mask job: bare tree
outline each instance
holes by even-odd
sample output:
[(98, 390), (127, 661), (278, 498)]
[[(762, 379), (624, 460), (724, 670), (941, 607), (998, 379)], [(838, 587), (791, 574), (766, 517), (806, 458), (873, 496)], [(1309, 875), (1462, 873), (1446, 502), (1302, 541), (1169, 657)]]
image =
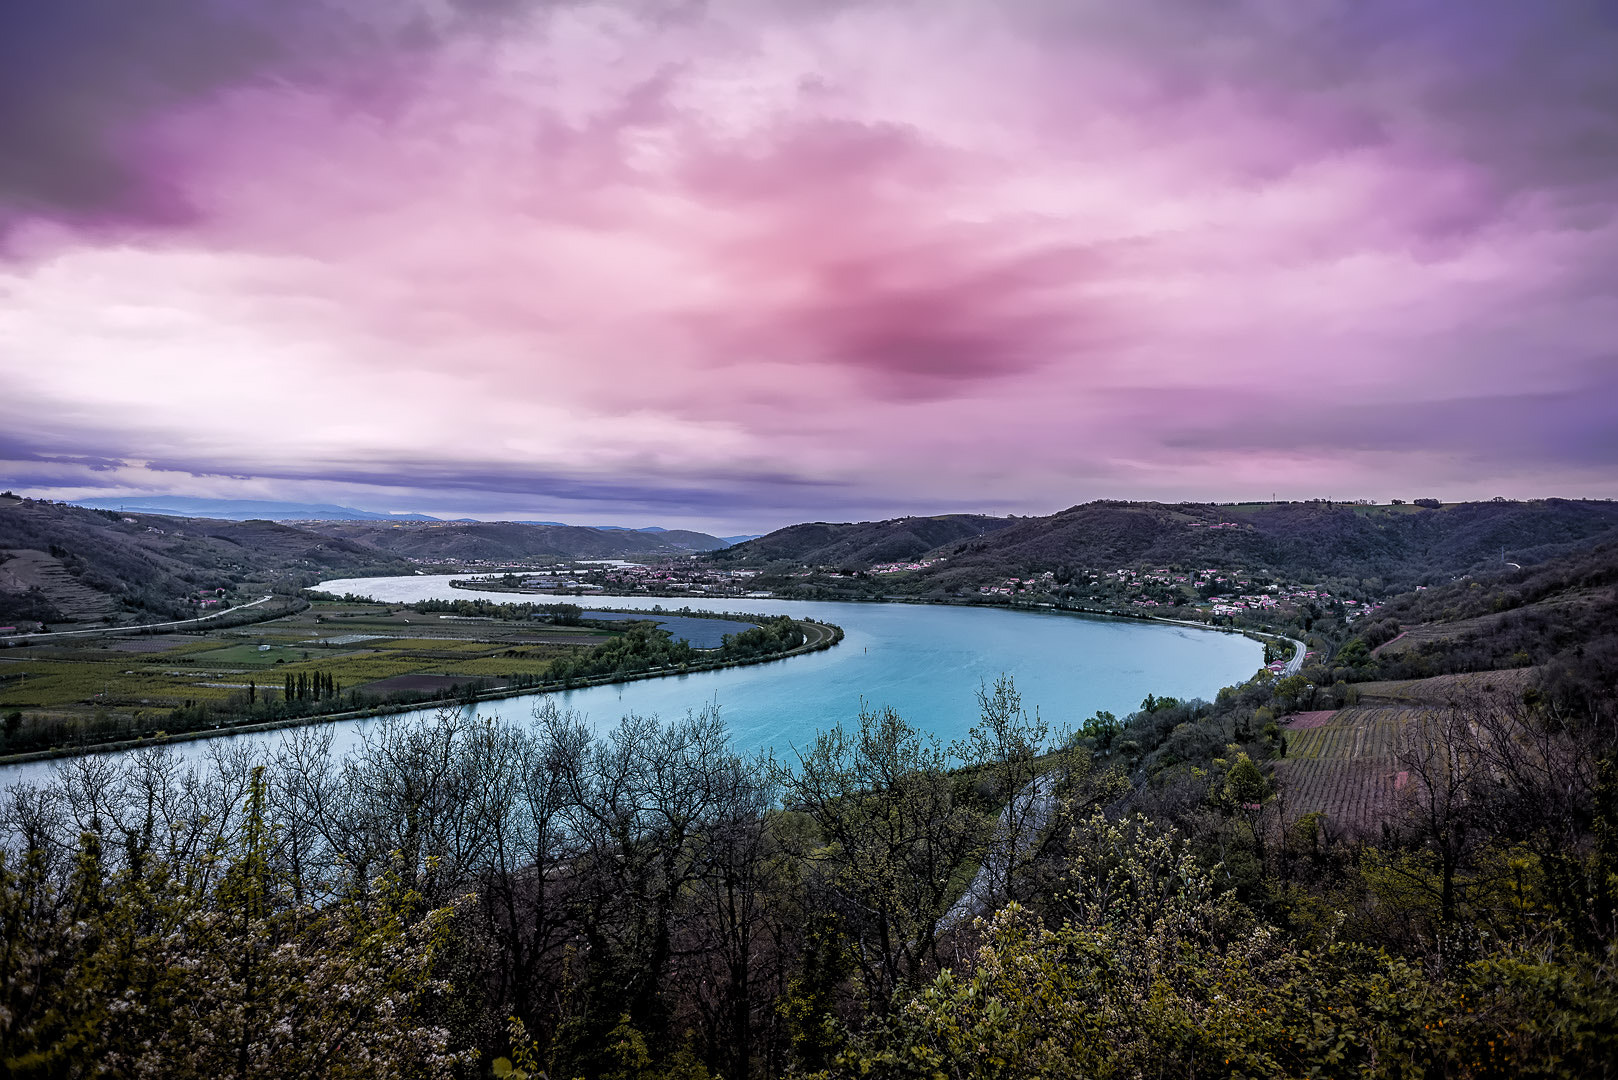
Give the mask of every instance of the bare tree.
[(1032, 717), (1022, 708), (1022, 699), (1009, 675), (1001, 674), (992, 689), (981, 684), (976, 694), (981, 719), (952, 750), (959, 759), (979, 769), (992, 789), (992, 797), (1003, 805), (994, 840), (983, 864), (985, 896), (996, 899), (1012, 897), (1017, 871), (1032, 858), (1035, 842), (1056, 810), (1056, 774), (1041, 778), (1038, 760), (1044, 752), (1049, 728), (1036, 711)]
[(1533, 710), (1518, 695), (1476, 690), (1455, 705), (1466, 720), (1471, 752), (1480, 767), (1472, 771), (1469, 795), (1476, 819), (1498, 840), (1522, 844), (1535, 855), (1544, 878), (1544, 888), (1564, 924), (1582, 947), (1593, 947), (1618, 933), (1613, 884), (1602, 846), (1602, 814), (1611, 814), (1612, 791), (1604, 790), (1603, 763), (1609, 762), (1618, 738), (1611, 720), (1596, 712), (1575, 718), (1548, 704)]
[(1406, 780), (1401, 792), (1405, 824), (1417, 849), (1426, 855), (1432, 873), (1395, 863), (1396, 871), (1417, 889), (1432, 894), (1437, 904), (1440, 939), (1454, 929), (1465, 884), (1461, 877), (1479, 837), (1471, 794), (1482, 765), (1467, 710), (1454, 707), (1419, 710), (1403, 734), (1396, 755)]
[(668, 1009), (662, 993), (674, 956), (674, 928), (689, 886), (699, 876), (702, 840), (727, 803), (726, 778), (734, 775), (734, 759), (716, 709), (710, 708), (665, 725), (653, 718), (628, 715), (604, 738), (585, 743), (579, 736), (577, 722), (554, 717), (542, 720), (556, 753), (549, 758), (565, 791), (563, 827), (578, 850), (572, 868), (578, 884), (579, 930), (588, 948), (577, 1045), (599, 1043), (597, 1028), (626, 1012), (637, 1029), (657, 1038), (667, 1029)]
[(870, 1009), (884, 1012), (897, 986), (918, 982), (937, 961), (938, 922), (953, 897), (964, 865), (984, 851), (988, 823), (958, 799), (945, 755), (934, 737), (923, 735), (890, 709), (862, 710), (857, 731), (847, 732), (841, 725), (820, 733), (786, 783), (790, 805), (808, 814), (819, 828), (825, 845), (812, 858), (824, 868), (823, 881), (840, 908), (853, 939)]

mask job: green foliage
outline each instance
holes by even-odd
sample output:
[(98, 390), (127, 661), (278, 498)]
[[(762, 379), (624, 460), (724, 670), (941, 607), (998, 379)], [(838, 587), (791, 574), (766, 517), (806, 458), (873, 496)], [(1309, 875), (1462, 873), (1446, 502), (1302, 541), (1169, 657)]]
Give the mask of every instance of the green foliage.
[[(1085, 738), (1041, 757), (1048, 730), (1004, 678), (979, 690), (979, 722), (950, 755), (891, 710), (863, 708), (857, 724), (823, 732), (790, 773), (733, 755), (713, 709), (671, 724), (633, 716), (599, 734), (550, 703), (526, 726), (449, 710), (427, 724), (387, 718), (338, 760), (314, 728), (292, 734), (272, 758), (222, 755), (187, 776), (169, 750), (70, 761), (53, 782), (0, 800), (0, 1073), (21, 1076), (473, 1076), (475, 1046), (496, 1077), (672, 1080), (815, 1074), (840, 1077), (1612, 1077), (1618, 1057), (1614, 938), (1618, 936), (1618, 760), (1604, 715), (1541, 702), (1435, 713), (1408, 731), (1409, 807), (1375, 842), (1343, 843), (1329, 815), (1300, 813), (1253, 735), (1300, 685), (1270, 678), (1228, 689), (1214, 705), (1155, 697), (1125, 719), (1098, 713)], [(1017, 899), (970, 927), (955, 906), (976, 871), (995, 887), (971, 894)], [(1055, 827), (1038, 813), (1017, 825), (1018, 794), (1047, 789), (1065, 800)], [(998, 862), (991, 836), (1006, 829), (1037, 842)], [(631, 631), (618, 656), (662, 647)], [(1301, 755), (1332, 727), (1296, 730)]]
[(685, 641), (675, 641), (665, 632), (645, 624), (633, 624), (627, 631), (597, 646), (583, 656), (576, 659), (561, 658), (553, 662), (550, 672), (552, 679), (573, 679), (607, 675), (622, 675), (664, 667), (677, 667), (692, 662), (696, 652)]
[(826, 1067), (846, 1042), (847, 1034), (836, 1013), (839, 986), (856, 971), (856, 965), (834, 915), (822, 912), (812, 918), (802, 948), (801, 970), (788, 983), (786, 991), (776, 1004), (776, 1012), (787, 1028), (791, 1060), (802, 1070), (811, 1071)]
[(1099, 710), (1092, 717), (1084, 721), (1079, 734), (1084, 737), (1095, 740), (1098, 749), (1105, 751), (1122, 729), (1122, 725), (1114, 714), (1109, 711)]
[(789, 650), (802, 642), (803, 633), (789, 616), (780, 616), (765, 620), (762, 624), (737, 633), (724, 635), (720, 656), (726, 659), (743, 659)]
[[(1164, 838), (1092, 822), (1090, 827), (1112, 857), (1104, 873), (1080, 872), (1095, 891), (1070, 921), (1052, 929), (1013, 903), (994, 917), (969, 971), (944, 971), (906, 1001), (889, 1022), (858, 1037), (824, 1074), (828, 1076), (981, 1078), (988, 1080), (1153, 1076), (1334, 1077), (1364, 1076), (1577, 1077), (1609, 1074), (1618, 1054), (1618, 1001), (1608, 965), (1579, 957), (1501, 952), (1437, 981), (1419, 968), (1376, 949), (1330, 939), (1318, 950), (1303, 950), (1273, 927), (1245, 919)], [(1132, 883), (1108, 903), (1106, 886)], [(1143, 916), (1139, 898), (1158, 898)], [(1172, 881), (1179, 887), (1162, 889), (1148, 883)]]
[(853, 732), (839, 725), (820, 734), (786, 781), (789, 803), (805, 812), (820, 830), (824, 846), (811, 855), (856, 947), (854, 954), (870, 1007), (883, 1010), (897, 986), (915, 980), (937, 957), (938, 921), (955, 896), (957, 873), (982, 852), (987, 835), (986, 822), (960, 799), (937, 741), (907, 724), (893, 709), (863, 709)]
[(1257, 807), (1269, 798), (1271, 794), (1267, 779), (1245, 752), (1239, 752), (1235, 760), (1230, 766), (1225, 776), (1224, 796), (1228, 804), (1234, 807)]
[(0, 959), (0, 1062), (9, 1077), (139, 1076), (449, 1077), (463, 1058), (448, 1050), (449, 1034), (431, 1021), (432, 998), (443, 989), (432, 968), (458, 914), (455, 907), (429, 909), (390, 872), (370, 883), (354, 882), (319, 909), (295, 901), (271, 871), (265, 783), (258, 772), (252, 782), (240, 831), (216, 844), (207, 857), (225, 870), (211, 887), (203, 863), (176, 863), (135, 847), (123, 867), (110, 871), (96, 832), (82, 836), (75, 870), (59, 891), (51, 885), (41, 854), (30, 850), (17, 865), (0, 855), (0, 910), (6, 914)]

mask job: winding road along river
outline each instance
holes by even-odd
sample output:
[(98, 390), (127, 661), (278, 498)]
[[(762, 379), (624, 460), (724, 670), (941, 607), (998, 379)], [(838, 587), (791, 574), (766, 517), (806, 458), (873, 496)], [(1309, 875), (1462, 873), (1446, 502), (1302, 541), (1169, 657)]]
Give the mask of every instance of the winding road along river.
[[(611, 724), (627, 712), (671, 718), (716, 703), (740, 751), (770, 748), (790, 760), (794, 748), (808, 747), (818, 729), (856, 719), (863, 704), (894, 707), (906, 720), (948, 742), (963, 737), (977, 718), (975, 690), (1003, 673), (1013, 676), (1028, 711), (1036, 709), (1054, 730), (1077, 725), (1100, 709), (1121, 715), (1138, 707), (1146, 694), (1211, 698), (1220, 687), (1245, 680), (1263, 664), (1262, 645), (1236, 634), (1130, 620), (959, 606), (692, 598), (693, 609), (800, 616), (835, 623), (846, 630), (845, 641), (830, 650), (752, 666), (641, 681), (556, 694), (559, 706), (584, 713), (596, 725)], [(318, 587), (335, 594), (354, 593), (387, 602), (484, 597), (503, 602), (545, 598), (451, 588), (449, 575), (328, 580)], [(688, 603), (682, 599), (593, 595), (577, 602), (603, 608), (676, 610)], [(532, 714), (539, 695), (480, 703), (478, 713), (523, 720)], [(0, 768), (0, 786), (46, 776), (52, 763), (42, 762)], [(337, 749), (355, 742), (369, 720), (335, 722)], [(181, 754), (196, 755), (213, 739), (174, 744)], [(279, 741), (280, 732), (228, 736), (231, 740)]]

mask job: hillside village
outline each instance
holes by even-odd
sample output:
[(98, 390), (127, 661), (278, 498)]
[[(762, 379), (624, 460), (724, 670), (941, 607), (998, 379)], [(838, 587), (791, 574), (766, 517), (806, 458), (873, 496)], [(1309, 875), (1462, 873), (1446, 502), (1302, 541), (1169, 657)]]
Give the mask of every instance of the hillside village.
[[(955, 602), (1075, 609), (1162, 616), (1236, 626), (1289, 625), (1319, 615), (1333, 617), (1345, 625), (1380, 610), (1378, 600), (1347, 597), (1322, 585), (1285, 582), (1266, 572), (1212, 567), (1194, 570), (1120, 567), (1077, 571), (1062, 570), (999, 578), (953, 598)], [(549, 566), (541, 572), (510, 572), (482, 577), (466, 584), (567, 593), (637, 593), (645, 595), (768, 598), (802, 598), (811, 591), (887, 584), (901, 589), (920, 573), (949, 561), (945, 557), (877, 564), (867, 569), (809, 565), (784, 574), (745, 568), (724, 568), (693, 558), (646, 563), (623, 560), (584, 560)], [(884, 591), (885, 598), (904, 598)]]

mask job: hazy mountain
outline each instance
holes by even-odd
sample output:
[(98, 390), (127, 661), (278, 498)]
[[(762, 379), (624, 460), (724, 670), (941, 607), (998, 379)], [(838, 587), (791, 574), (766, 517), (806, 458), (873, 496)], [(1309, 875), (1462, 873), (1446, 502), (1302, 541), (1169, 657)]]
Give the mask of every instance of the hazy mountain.
[(230, 520), (368, 520), (435, 521), (440, 519), (428, 515), (378, 513), (345, 506), (257, 500), (240, 500), (151, 495), (119, 499), (105, 498), (74, 500), (74, 506), (134, 513)]
[[(486, 524), (474, 518), (447, 519), (419, 513), (380, 513), (342, 505), (158, 495), (144, 495), (125, 498), (99, 498), (74, 500), (73, 505), (92, 509), (111, 510), (125, 513), (204, 518), (224, 520), (321, 521), (449, 522), (467, 524)], [(561, 521), (525, 519), (491, 524), (509, 524), (588, 529), (605, 532), (636, 532), (650, 534), (679, 533), (683, 538), (672, 545), (682, 550), (705, 550), (752, 538), (758, 534), (722, 539), (684, 530), (670, 530), (660, 526), (632, 527), (613, 525), (573, 526)]]
[(711, 535), (683, 530), (650, 532), (511, 522), (431, 523), (389, 523), (358, 521), (313, 524), (308, 527), (329, 536), (340, 537), (410, 558), (472, 562), (540, 557), (573, 558), (670, 558), (725, 548), (725, 542)]
[(14, 618), (52, 622), (110, 618), (117, 622), (144, 616), (171, 618), (195, 613), (183, 597), (239, 585), (299, 587), (326, 577), (410, 572), (413, 568), (397, 556), (360, 544), (265, 520), (244, 521), (148, 515), (0, 496), (0, 622)]

